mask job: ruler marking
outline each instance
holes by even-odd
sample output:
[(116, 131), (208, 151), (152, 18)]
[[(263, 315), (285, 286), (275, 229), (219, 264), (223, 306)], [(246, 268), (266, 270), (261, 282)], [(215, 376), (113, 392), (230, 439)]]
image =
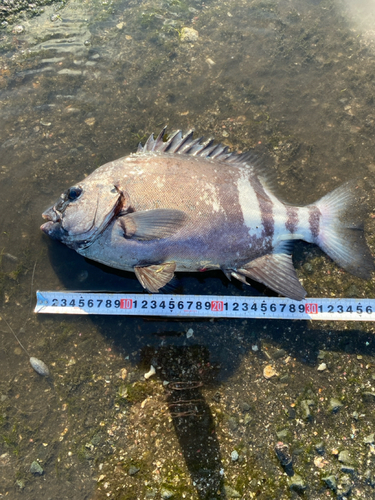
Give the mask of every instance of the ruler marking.
[(146, 316), (177, 317), (200, 317), (272, 319), (290, 319), (348, 321), (375, 321), (375, 299), (323, 298), (307, 298), (300, 302), (285, 298), (194, 295), (131, 294), (127, 293), (75, 292), (65, 291), (61, 292), (47, 291), (37, 291), (37, 304), (35, 308), (35, 313), (70, 314), (131, 315)]

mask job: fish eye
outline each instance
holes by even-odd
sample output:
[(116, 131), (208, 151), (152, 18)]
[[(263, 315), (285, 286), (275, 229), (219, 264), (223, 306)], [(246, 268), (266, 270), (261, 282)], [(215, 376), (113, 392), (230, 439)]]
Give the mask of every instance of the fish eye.
[(76, 187), (71, 187), (68, 191), (67, 195), (69, 200), (73, 201), (77, 199), (81, 194), (82, 192), (82, 188), (75, 186)]

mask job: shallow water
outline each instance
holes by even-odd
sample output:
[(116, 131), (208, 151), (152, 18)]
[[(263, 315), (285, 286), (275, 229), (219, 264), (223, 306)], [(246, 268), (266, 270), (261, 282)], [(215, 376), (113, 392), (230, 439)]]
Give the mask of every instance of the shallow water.
[[(294, 455), (295, 471), (303, 478), (311, 499), (334, 495), (321, 478), (335, 473), (341, 486), (346, 474), (332, 449), (347, 449), (355, 458), (356, 475), (351, 476), (353, 498), (370, 498), (374, 491), (366, 478), (367, 470), (375, 472), (372, 447), (362, 442), (375, 423), (371, 404), (361, 394), (372, 389), (375, 346), (372, 325), (329, 324), (244, 320), (179, 322), (107, 317), (36, 317), (32, 312), (36, 289), (143, 291), (134, 277), (92, 263), (40, 233), (41, 213), (67, 188), (105, 162), (133, 152), (139, 143), (166, 124), (169, 130), (195, 128), (199, 135), (211, 136), (239, 151), (262, 146), (276, 175), (279, 195), (296, 205), (312, 202), (347, 179), (358, 178), (369, 194), (369, 214), (375, 212), (374, 186), (375, 68), (375, 3), (330, 1), (248, 1), (141, 1), (77, 2), (46, 7), (40, 17), (20, 17), (0, 31), (0, 181), (1, 317), (7, 320), (31, 355), (41, 359), (50, 367), (51, 379), (44, 379), (34, 372), (4, 321), (0, 321), (1, 346), (0, 357), (0, 493), (11, 498), (167, 498), (168, 492), (183, 498), (287, 498), (297, 495), (273, 451), (281, 430)], [(295, 264), (309, 296), (374, 296), (374, 286), (343, 272), (316, 248), (302, 243), (295, 248)], [(263, 287), (245, 289), (216, 273), (180, 277), (184, 293), (260, 294)], [(333, 415), (328, 406), (332, 397), (342, 398), (343, 409)], [(374, 248), (374, 218), (366, 220), (369, 247)], [(315, 444), (325, 441), (324, 463), (316, 461)], [(198, 31), (198, 40), (183, 41), (184, 26)], [(40, 476), (29, 473), (32, 461), (40, 462), (45, 474)], [(267, 381), (262, 370), (270, 363), (278, 374)], [(312, 418), (305, 418), (300, 402), (311, 401)], [(154, 364), (157, 374), (146, 382), (142, 376)], [(183, 389), (163, 384), (165, 380), (185, 383)], [(323, 372), (316, 371), (323, 358), (328, 368)], [(236, 450), (240, 459), (232, 461), (231, 451)]]

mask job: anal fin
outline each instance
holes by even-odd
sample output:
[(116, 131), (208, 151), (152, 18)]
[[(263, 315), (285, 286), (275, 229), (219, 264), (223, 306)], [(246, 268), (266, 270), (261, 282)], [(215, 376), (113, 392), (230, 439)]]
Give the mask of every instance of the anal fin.
[[(294, 268), (291, 255), (283, 253), (276, 253), (263, 256), (249, 263), (241, 268), (236, 270), (232, 275), (238, 279), (242, 275), (253, 279), (262, 283), (278, 293), (289, 298), (296, 300), (301, 300), (305, 298), (306, 292), (300, 283)], [(242, 279), (239, 280), (244, 282)]]
[(135, 267), (134, 269), (136, 276), (142, 285), (147, 290), (152, 293), (158, 293), (160, 289), (172, 280), (174, 276), (174, 272), (176, 268), (176, 262), (167, 262), (161, 264), (146, 266), (148, 267)]

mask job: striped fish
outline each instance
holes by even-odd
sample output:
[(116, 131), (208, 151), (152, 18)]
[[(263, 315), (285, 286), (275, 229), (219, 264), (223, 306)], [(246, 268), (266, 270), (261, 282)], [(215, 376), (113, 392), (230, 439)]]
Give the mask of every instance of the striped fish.
[(292, 262), (291, 245), (297, 239), (316, 244), (338, 264), (351, 273), (367, 280), (374, 268), (371, 254), (367, 246), (357, 208), (361, 205), (355, 183), (347, 183), (310, 205), (301, 207), (289, 205), (278, 199), (269, 187), (262, 168), (250, 152), (240, 154), (231, 152), (225, 147), (210, 140), (194, 139), (192, 130), (185, 135), (178, 131), (165, 140), (165, 129), (155, 138), (151, 135), (144, 146), (139, 145), (137, 153), (103, 165), (85, 179), (63, 193), (55, 204), (42, 214), (47, 221), (41, 228), (47, 235), (62, 242), (82, 255), (111, 267), (134, 272), (144, 288), (151, 292), (157, 292), (172, 279), (176, 271), (192, 272), (221, 269), (229, 279), (234, 278), (248, 284), (248, 279), (260, 282), (280, 294), (296, 300), (304, 299), (306, 293), (299, 281)]

